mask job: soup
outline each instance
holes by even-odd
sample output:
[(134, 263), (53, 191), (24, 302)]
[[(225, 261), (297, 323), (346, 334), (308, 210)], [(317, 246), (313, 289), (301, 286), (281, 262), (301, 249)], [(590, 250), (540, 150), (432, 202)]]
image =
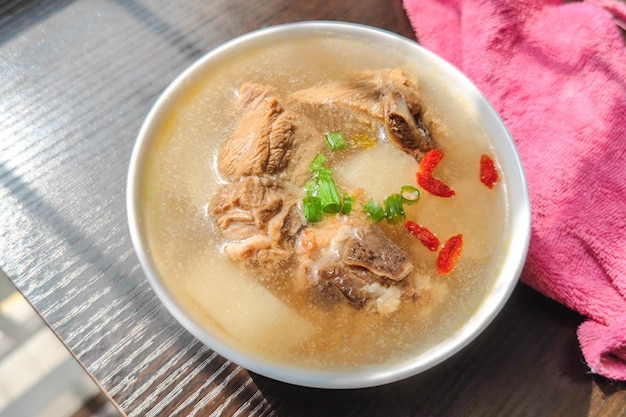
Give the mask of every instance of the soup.
[[(162, 128), (149, 154), (144, 175), (142, 213), (150, 252), (165, 282), (194, 318), (240, 349), (265, 360), (313, 368), (340, 369), (402, 361), (435, 344), (461, 326), (479, 304), (500, 270), (507, 232), (506, 179), (500, 175), (492, 188), (480, 181), (481, 157), (493, 158), (489, 142), (462, 102), (438, 83), (435, 74), (418, 78), (419, 69), (403, 57), (357, 40), (320, 38), (296, 39), (249, 51), (225, 62), (199, 82), (189, 86)], [(332, 178), (339, 196), (339, 208), (312, 218), (305, 207), (310, 197), (318, 197), (320, 170)], [(415, 179), (435, 149), (441, 159), (430, 167), (430, 183), (448, 187), (454, 194), (443, 196)], [(438, 269), (448, 241), (461, 236), (460, 256), (449, 259), (449, 270)], [(440, 242), (430, 248), (406, 228), (409, 221), (432, 232)], [(418, 191), (420, 197), (401, 201), (402, 213), (390, 214), (390, 196), (402, 196), (401, 190)], [(267, 143), (256, 143), (263, 129), (270, 129), (273, 140), (261, 162), (249, 163)], [(342, 149), (333, 151), (327, 142), (327, 134), (342, 137)], [(384, 103), (367, 111), (356, 98)], [(385, 217), (375, 220), (368, 203), (374, 201)], [(375, 94), (358, 92), (365, 83), (374, 85)], [(271, 117), (266, 125), (256, 124), (255, 119)], [(312, 168), (320, 154), (322, 159), (321, 169)], [(383, 259), (395, 259), (393, 264), (377, 262)]]

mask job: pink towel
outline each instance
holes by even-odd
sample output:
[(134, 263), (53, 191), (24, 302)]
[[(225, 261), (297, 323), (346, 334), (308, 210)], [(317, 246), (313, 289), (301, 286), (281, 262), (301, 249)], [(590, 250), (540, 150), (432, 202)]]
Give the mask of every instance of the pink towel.
[(617, 380), (626, 380), (626, 46), (617, 25), (623, 25), (626, 18), (626, 5), (617, 1), (599, 0), (563, 4), (555, 0), (404, 0), (404, 5), (419, 42), (454, 64), (476, 84), (500, 113), (518, 146), (528, 179), (533, 213), (532, 235), (527, 262), (521, 280), (546, 295), (586, 316), (586, 321), (579, 327), (578, 336), (582, 352), (592, 372)]

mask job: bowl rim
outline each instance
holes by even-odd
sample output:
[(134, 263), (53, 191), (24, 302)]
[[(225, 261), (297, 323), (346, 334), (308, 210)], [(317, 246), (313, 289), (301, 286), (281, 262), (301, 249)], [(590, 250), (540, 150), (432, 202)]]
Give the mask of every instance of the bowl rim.
[[(451, 64), (412, 40), (387, 30), (356, 23), (318, 20), (288, 23), (266, 27), (236, 37), (225, 42), (198, 58), (173, 80), (160, 95), (150, 110), (139, 131), (130, 159), (126, 192), (128, 225), (133, 246), (141, 267), (156, 295), (178, 322), (200, 341), (218, 354), (248, 370), (279, 381), (307, 387), (341, 389), (371, 387), (402, 380), (430, 369), (459, 352), (480, 335), (499, 313), (508, 300), (519, 279), (527, 255), (531, 232), (530, 199), (526, 179), (520, 157), (514, 142), (498, 113), (470, 80)], [(506, 198), (516, 198), (509, 225), (516, 242), (511, 241), (504, 268), (509, 279), (505, 280), (499, 279), (487, 298), (481, 304), (470, 320), (464, 323), (459, 331), (419, 356), (417, 359), (386, 365), (369, 366), (356, 370), (338, 372), (274, 363), (245, 352), (224, 341), (203, 326), (191, 316), (168, 289), (150, 255), (148, 242), (141, 232), (143, 219), (140, 211), (142, 167), (151, 144), (151, 134), (161, 115), (166, 113), (189, 78), (219, 56), (250, 42), (260, 42), (287, 35), (302, 36), (306, 34), (339, 34), (343, 36), (372, 37), (399, 46), (433, 61), (457, 82), (461, 82), (480, 108), (482, 116), (486, 115), (492, 129), (505, 147), (509, 162), (507, 176), (515, 179), (515, 195)], [(474, 319), (480, 312), (480, 320)]]

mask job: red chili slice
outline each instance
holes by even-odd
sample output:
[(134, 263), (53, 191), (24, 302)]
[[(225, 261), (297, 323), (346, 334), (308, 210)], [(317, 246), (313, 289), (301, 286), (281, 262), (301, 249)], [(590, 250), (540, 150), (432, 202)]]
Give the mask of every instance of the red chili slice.
[(482, 183), (491, 189), (498, 180), (498, 173), (496, 169), (495, 164), (493, 160), (490, 156), (483, 154), (480, 160), (480, 179)]
[(409, 220), (405, 224), (406, 229), (415, 237), (421, 241), (430, 251), (435, 251), (439, 248), (440, 242), (436, 235), (431, 232), (425, 227), (419, 225), (414, 222)]
[(463, 238), (462, 234), (450, 237), (445, 243), (439, 253), (437, 261), (437, 274), (442, 275), (449, 274), (453, 270), (457, 260), (461, 254), (463, 243)]
[(430, 173), (426, 173), (418, 172), (416, 176), (417, 181), (418, 185), (431, 194), (441, 197), (451, 197), (455, 195), (455, 192), (446, 184), (440, 180), (434, 177)]

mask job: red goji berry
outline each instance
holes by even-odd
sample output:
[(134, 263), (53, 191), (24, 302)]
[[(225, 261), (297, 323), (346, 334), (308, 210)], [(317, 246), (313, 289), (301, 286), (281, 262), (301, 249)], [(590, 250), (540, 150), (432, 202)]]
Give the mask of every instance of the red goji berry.
[(431, 251), (436, 251), (440, 244), (440, 242), (436, 235), (431, 232), (425, 227), (421, 226), (414, 222), (409, 220), (405, 224), (406, 229), (415, 237)]
[(451, 197), (455, 195), (455, 192), (446, 184), (440, 180), (434, 177), (430, 173), (426, 173), (418, 172), (416, 176), (417, 181), (418, 185), (431, 194), (441, 197)]
[(433, 172), (443, 157), (443, 153), (438, 149), (435, 148), (426, 153), (420, 162), (419, 169), (416, 175), (417, 183), (426, 191), (436, 196), (443, 197), (450, 197), (455, 195), (454, 191), (442, 181), (433, 176)]
[(453, 270), (457, 260), (461, 254), (463, 243), (463, 238), (462, 234), (450, 237), (445, 243), (439, 253), (437, 260), (437, 273), (440, 275), (444, 275), (449, 273)]
[(483, 154), (480, 160), (480, 179), (482, 183), (491, 189), (498, 180), (498, 173), (496, 169), (495, 164), (493, 160), (490, 156)]
[(420, 162), (419, 167), (419, 171), (423, 173), (432, 173), (436, 167), (443, 157), (442, 153), (439, 149), (435, 148), (425, 154)]

